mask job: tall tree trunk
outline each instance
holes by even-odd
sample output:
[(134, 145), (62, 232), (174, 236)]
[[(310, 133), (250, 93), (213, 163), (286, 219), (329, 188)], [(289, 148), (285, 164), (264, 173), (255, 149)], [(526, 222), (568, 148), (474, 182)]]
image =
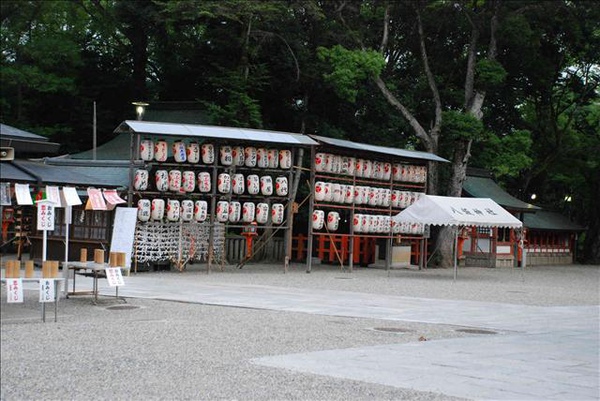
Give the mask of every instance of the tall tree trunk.
[[(380, 76), (374, 78), (375, 83), (384, 97), (390, 105), (397, 109), (410, 125), (416, 137), (420, 140), (426, 151), (434, 154), (438, 154), (439, 137), (441, 129), (442, 119), (442, 106), (441, 99), (434, 75), (430, 68), (424, 33), (419, 6), (420, 5), (416, 5), (415, 10), (417, 18), (418, 31), (419, 35), (419, 44), (421, 59), (434, 105), (434, 117), (430, 129), (427, 131), (411, 112), (407, 109), (389, 89), (383, 80)], [(427, 193), (432, 194), (438, 194), (439, 169), (437, 163), (429, 163), (428, 168)], [(384, 13), (383, 28), (383, 35), (380, 47), (380, 52), (385, 55), (388, 40), (389, 30), (389, 11), (390, 5), (388, 4)]]
[[(486, 94), (485, 91), (477, 90), (475, 86), (475, 72), (478, 49), (478, 43), (480, 35), (477, 23), (471, 17), (468, 11), (464, 12), (471, 25), (471, 37), (468, 50), (467, 67), (465, 79), (465, 97), (464, 111), (480, 120), (484, 117), (482, 109)], [(462, 187), (465, 180), (470, 153), (472, 140), (462, 140), (456, 142), (453, 156), (451, 177), (447, 189), (447, 196), (459, 197), (462, 195)], [(437, 246), (441, 256), (440, 266), (450, 267), (454, 265), (454, 229), (447, 227), (441, 230), (438, 237)], [(490, 40), (486, 57), (490, 60), (496, 60), (497, 50), (496, 33), (498, 24), (497, 15), (500, 2), (494, 0), (492, 16), (490, 20)]]

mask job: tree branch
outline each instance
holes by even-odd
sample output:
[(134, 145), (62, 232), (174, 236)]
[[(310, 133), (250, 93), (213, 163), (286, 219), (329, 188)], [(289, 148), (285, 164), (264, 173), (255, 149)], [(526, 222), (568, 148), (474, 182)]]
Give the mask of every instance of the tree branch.
[(414, 130), (415, 134), (423, 143), (428, 151), (432, 152), (435, 144), (422, 126), (412, 114), (395, 96), (387, 87), (384, 81), (379, 76), (373, 79), (381, 92), (388, 102), (400, 112)]
[(428, 83), (432, 94), (435, 106), (435, 111), (434, 124), (429, 135), (437, 137), (438, 134), (441, 127), (442, 119), (442, 112), (441, 99), (439, 93), (433, 74), (429, 65), (428, 57), (425, 44), (425, 37), (422, 23), (420, 10), (418, 6), (416, 7), (417, 21), (421, 54), (421, 56)]
[(299, 65), (298, 59), (297, 59), (293, 50), (285, 38), (278, 34), (271, 32), (267, 32), (259, 30), (253, 30), (254, 34), (260, 34), (265, 36), (266, 37), (275, 37), (279, 39), (284, 43), (288, 50), (292, 58), (293, 58), (296, 70), (296, 81), (299, 81), (301, 72)]
[(471, 23), (472, 27), (471, 34), (471, 39), (469, 45), (467, 64), (466, 70), (465, 87), (465, 95), (464, 106), (465, 110), (469, 110), (472, 106), (474, 95), (475, 66), (477, 44), (479, 36), (479, 32), (476, 26), (472, 22), (472, 21), (469, 17), (468, 19)]
[(390, 5), (391, 4), (387, 3), (385, 8), (384, 17), (383, 34), (381, 43), (380, 48), (380, 53), (384, 54), (388, 44), (389, 34), (389, 29), (390, 9)]

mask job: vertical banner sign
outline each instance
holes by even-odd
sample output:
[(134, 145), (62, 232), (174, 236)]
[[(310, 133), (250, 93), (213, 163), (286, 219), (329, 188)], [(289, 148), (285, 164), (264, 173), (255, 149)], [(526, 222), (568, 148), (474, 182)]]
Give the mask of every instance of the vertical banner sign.
[(22, 280), (17, 278), (12, 279), (7, 279), (6, 283), (7, 287), (7, 303), (23, 303), (23, 293)]
[(40, 290), (39, 295), (40, 293), (39, 301), (40, 303), (55, 302), (55, 281), (52, 279), (41, 279), (39, 285), (40, 283)]
[(107, 268), (105, 269), (106, 273), (107, 281), (110, 287), (115, 287), (124, 286), (124, 280), (122, 274), (121, 269), (117, 267), (118, 268)]
[(11, 204), (10, 187), (9, 183), (0, 183), (0, 206), (10, 206)]
[(54, 231), (54, 205), (50, 202), (38, 202), (37, 225), (37, 229), (41, 231)]

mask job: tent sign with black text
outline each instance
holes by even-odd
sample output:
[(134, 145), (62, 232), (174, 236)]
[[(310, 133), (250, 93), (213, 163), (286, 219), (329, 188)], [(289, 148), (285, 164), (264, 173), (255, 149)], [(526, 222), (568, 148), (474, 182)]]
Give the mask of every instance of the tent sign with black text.
[(392, 218), (396, 223), (409, 222), (419, 222), (427, 225), (452, 226), (504, 227), (515, 228), (521, 228), (523, 223), (491, 199), (487, 198), (472, 198), (450, 197), (427, 195), (422, 195), (419, 200)]
[[(419, 200), (392, 218), (395, 223), (421, 223), (427, 225), (466, 227), (504, 227), (518, 229), (522, 228), (523, 223), (491, 199), (487, 198), (470, 198), (423, 195)], [(455, 279), (457, 268), (455, 255), (454, 261), (455, 265)], [(455, 253), (456, 251), (456, 237), (455, 239)]]

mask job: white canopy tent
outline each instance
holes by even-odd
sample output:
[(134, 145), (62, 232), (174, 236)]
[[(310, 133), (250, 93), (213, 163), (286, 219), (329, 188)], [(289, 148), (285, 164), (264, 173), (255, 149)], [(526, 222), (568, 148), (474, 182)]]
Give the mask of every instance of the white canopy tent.
[[(522, 228), (523, 223), (491, 199), (487, 198), (469, 198), (423, 195), (419, 200), (392, 218), (395, 223), (421, 223), (425, 225), (477, 227), (505, 227), (517, 229)], [(458, 230), (456, 230), (455, 237), (454, 277), (456, 280), (457, 270), (457, 263), (456, 259)]]

